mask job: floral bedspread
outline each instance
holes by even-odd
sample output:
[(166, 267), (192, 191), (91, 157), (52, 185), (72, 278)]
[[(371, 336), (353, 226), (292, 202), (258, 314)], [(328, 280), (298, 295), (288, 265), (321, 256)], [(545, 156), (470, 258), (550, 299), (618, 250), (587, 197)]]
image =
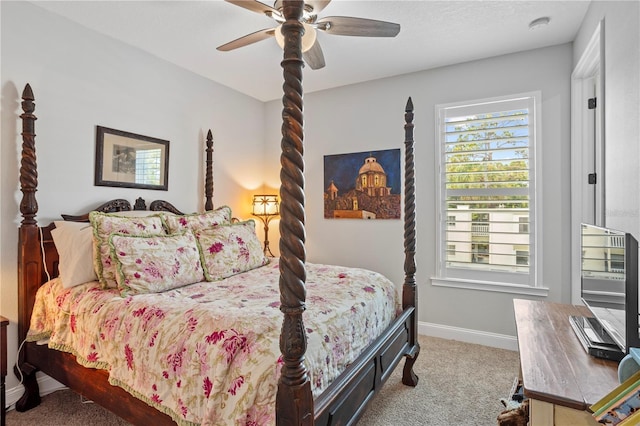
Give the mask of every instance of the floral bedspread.
[[(279, 334), (283, 316), (279, 309), (279, 270), (277, 260), (267, 265), (217, 282), (202, 282), (160, 293), (121, 297), (116, 289), (103, 290), (96, 281), (64, 290), (58, 280), (52, 280), (39, 290), (31, 320), (28, 341), (47, 339), (49, 347), (75, 354), (79, 363), (88, 367), (107, 369), (110, 373), (109, 381), (171, 416), (178, 424), (235, 425), (275, 425), (275, 398), (280, 368)], [(379, 274), (366, 270), (334, 266), (307, 264), (307, 309), (303, 317), (309, 338), (306, 359), (314, 395), (320, 394), (399, 313), (400, 303), (394, 284)]]

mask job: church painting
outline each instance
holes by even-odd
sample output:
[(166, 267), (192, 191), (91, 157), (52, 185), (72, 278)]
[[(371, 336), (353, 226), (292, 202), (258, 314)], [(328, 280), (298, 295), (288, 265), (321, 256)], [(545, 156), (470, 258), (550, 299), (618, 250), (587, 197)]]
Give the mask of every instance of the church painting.
[(400, 149), (387, 150), (331, 155), (324, 156), (324, 217), (328, 219), (401, 219), (401, 194)]

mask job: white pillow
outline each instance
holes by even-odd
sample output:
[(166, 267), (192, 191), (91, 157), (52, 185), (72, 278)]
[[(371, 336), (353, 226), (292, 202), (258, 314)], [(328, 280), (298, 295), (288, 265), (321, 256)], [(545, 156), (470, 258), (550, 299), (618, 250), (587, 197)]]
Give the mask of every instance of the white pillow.
[(93, 229), (90, 223), (81, 222), (54, 221), (56, 228), (50, 231), (59, 255), (59, 276), (64, 288), (70, 288), (88, 282), (97, 280), (97, 276), (93, 264)]

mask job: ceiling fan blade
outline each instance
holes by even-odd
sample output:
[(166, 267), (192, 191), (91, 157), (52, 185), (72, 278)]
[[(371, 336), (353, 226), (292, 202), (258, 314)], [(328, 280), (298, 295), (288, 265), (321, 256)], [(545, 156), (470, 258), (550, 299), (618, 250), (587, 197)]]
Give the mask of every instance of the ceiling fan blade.
[(232, 50), (252, 44), (263, 40), (268, 38), (274, 36), (275, 32), (275, 28), (271, 28), (269, 29), (265, 29), (249, 34), (217, 47), (217, 50), (222, 51), (228, 51)]
[(376, 37), (394, 37), (400, 32), (400, 25), (395, 23), (362, 18), (333, 16), (323, 18), (317, 21), (317, 28), (331, 34), (338, 35), (353, 36)]
[(224, 0), (233, 4), (257, 13), (265, 14), (269, 16), (274, 15), (280, 16), (280, 12), (272, 7), (260, 2), (256, 0)]
[(313, 13), (316, 14), (320, 13), (331, 1), (332, 0), (306, 0), (305, 3), (313, 8)]
[(325, 64), (324, 56), (318, 40), (316, 40), (312, 47), (307, 51), (303, 53), (303, 58), (305, 62), (311, 69), (315, 70), (323, 68)]

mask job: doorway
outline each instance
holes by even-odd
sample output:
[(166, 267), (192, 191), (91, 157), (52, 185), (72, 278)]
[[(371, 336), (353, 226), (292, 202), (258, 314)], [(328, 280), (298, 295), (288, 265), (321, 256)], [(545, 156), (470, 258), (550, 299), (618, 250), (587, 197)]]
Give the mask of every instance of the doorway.
[(605, 227), (605, 178), (604, 101), (604, 37), (603, 30), (605, 21), (600, 21), (584, 52), (572, 74), (571, 129), (572, 133), (571, 142), (571, 204), (572, 208), (571, 221), (572, 272), (571, 303), (581, 305), (580, 294), (581, 283), (580, 270), (581, 257), (580, 234), (580, 224), (584, 222)]

